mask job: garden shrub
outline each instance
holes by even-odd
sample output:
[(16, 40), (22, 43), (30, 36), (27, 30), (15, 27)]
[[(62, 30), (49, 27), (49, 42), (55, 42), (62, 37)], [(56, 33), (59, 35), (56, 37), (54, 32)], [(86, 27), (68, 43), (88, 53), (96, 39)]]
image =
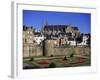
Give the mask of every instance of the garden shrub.
[(71, 53), (69, 57), (73, 57), (74, 55), (74, 53)]
[(49, 68), (55, 68), (56, 66), (57, 65), (53, 62), (49, 64)]
[(53, 57), (53, 54), (51, 54), (50, 57)]
[(34, 61), (34, 57), (31, 57), (29, 61)]
[(67, 60), (67, 59), (66, 55), (63, 60)]

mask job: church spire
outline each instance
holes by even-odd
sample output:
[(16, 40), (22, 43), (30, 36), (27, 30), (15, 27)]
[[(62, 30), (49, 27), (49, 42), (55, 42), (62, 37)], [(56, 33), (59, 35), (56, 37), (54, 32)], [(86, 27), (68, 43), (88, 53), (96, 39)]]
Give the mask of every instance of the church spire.
[(48, 20), (46, 18), (45, 23), (45, 25), (48, 25)]

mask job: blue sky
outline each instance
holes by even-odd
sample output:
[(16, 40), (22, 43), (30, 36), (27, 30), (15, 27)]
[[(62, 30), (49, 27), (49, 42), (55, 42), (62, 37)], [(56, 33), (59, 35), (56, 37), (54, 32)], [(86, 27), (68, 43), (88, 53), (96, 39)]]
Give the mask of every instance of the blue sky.
[(69, 24), (74, 25), (72, 26), (78, 27), (81, 33), (90, 33), (91, 21), (91, 14), (87, 13), (77, 13), (73, 12), (75, 13), (67, 12), (58, 12), (44, 11), (37, 11), (27, 10), (23, 10), (23, 25), (30, 26), (34, 27), (36, 30), (40, 30), (43, 25), (44, 25), (47, 20), (48, 22), (48, 24), (52, 25), (56, 25), (63, 24), (61, 25)]

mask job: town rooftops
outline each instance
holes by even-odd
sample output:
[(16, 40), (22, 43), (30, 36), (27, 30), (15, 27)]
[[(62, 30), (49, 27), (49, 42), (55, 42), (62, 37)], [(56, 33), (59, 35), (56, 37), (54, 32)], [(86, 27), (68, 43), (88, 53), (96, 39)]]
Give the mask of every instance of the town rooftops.
[(90, 36), (90, 33), (82, 33), (81, 36)]
[(37, 35), (41, 35), (41, 33), (40, 32), (36, 32), (33, 34)]
[(30, 27), (24, 25), (23, 28), (23, 30), (33, 29), (33, 27), (28, 26)]
[(56, 29), (58, 29), (56, 28), (61, 29), (69, 27), (72, 27), (72, 29), (77, 30), (79, 30), (78, 27), (74, 27), (70, 25), (46, 25), (45, 24), (44, 29), (54, 29), (52, 28)]
[(79, 30), (78, 27), (71, 27), (75, 30)]
[(59, 34), (59, 35), (63, 35), (72, 36), (72, 33), (68, 32), (70, 33), (66, 33), (62, 32), (60, 33)]
[(48, 29), (53, 28), (67, 28), (69, 26), (67, 25), (45, 25), (44, 28), (50, 28)]

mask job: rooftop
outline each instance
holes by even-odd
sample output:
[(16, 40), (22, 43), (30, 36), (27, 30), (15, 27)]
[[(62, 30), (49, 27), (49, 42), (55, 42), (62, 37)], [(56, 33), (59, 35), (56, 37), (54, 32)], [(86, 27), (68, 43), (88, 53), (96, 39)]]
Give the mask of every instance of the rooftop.
[(44, 29), (47, 28), (51, 29), (55, 28), (55, 29), (59, 28), (60, 29), (64, 28), (71, 27), (75, 30), (79, 30), (78, 27), (73, 27), (70, 25), (46, 25), (45, 24)]
[(45, 25), (44, 28), (50, 28), (48, 29), (53, 28), (67, 28), (69, 26), (67, 25)]

